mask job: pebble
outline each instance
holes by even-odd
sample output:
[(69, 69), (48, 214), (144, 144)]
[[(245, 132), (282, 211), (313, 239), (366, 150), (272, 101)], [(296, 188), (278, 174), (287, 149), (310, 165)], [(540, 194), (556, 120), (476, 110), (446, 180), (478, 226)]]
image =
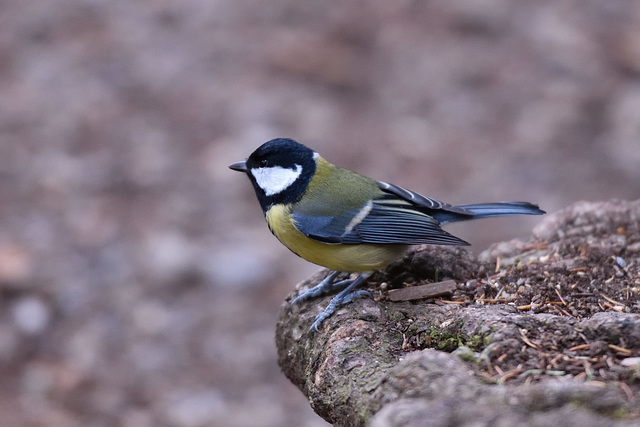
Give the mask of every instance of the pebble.
[(623, 359), (620, 363), (621, 365), (627, 367), (636, 367), (640, 366), (640, 357), (630, 357)]

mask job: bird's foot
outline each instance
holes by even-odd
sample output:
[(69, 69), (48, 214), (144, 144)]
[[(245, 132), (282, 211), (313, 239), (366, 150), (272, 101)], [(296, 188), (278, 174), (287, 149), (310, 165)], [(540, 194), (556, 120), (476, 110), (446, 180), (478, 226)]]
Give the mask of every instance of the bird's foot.
[(349, 285), (333, 298), (323, 312), (318, 315), (308, 330), (319, 332), (318, 328), (322, 322), (333, 314), (337, 307), (351, 302), (359, 298), (366, 296), (372, 297), (368, 291), (363, 290), (355, 291), (354, 289), (367, 279), (371, 273), (363, 273), (349, 283)]
[(341, 273), (337, 271), (334, 271), (324, 279), (317, 285), (300, 293), (291, 303), (292, 306), (302, 301), (314, 298), (323, 295), (338, 291), (349, 285), (354, 280), (348, 279), (333, 283), (335, 278)]

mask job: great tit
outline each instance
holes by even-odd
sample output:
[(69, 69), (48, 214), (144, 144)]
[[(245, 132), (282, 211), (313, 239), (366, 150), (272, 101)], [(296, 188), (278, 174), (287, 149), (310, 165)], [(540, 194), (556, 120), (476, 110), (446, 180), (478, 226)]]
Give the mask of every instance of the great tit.
[[(334, 272), (316, 286), (300, 294), (291, 304), (323, 294), (341, 289), (322, 313), (317, 316), (310, 329), (317, 331), (321, 322), (332, 314), (335, 308), (367, 293), (354, 290), (375, 271), (386, 266), (403, 255), (410, 245), (425, 244), (450, 245), (468, 245), (469, 243), (442, 230), (441, 226), (446, 223), (498, 216), (519, 215), (538, 215), (546, 213), (536, 205), (524, 202), (501, 202), (453, 206), (388, 183), (375, 180), (329, 163), (313, 150), (291, 139), (277, 138), (264, 143), (251, 154), (247, 160), (231, 164), (228, 168), (246, 173), (252, 183), (270, 230), (286, 247), (299, 256), (313, 263), (329, 268)], [(356, 279), (334, 282), (340, 272), (356, 272), (361, 274)]]

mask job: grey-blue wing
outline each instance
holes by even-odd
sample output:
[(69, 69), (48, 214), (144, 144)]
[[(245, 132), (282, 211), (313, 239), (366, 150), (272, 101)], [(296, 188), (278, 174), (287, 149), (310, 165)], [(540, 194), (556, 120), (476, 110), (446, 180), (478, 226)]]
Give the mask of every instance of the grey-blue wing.
[[(344, 243), (344, 236), (347, 232), (347, 226), (357, 214), (359, 210), (348, 211), (339, 216), (317, 216), (309, 214), (304, 214), (296, 211), (292, 212), (292, 217), (296, 228), (302, 233), (311, 238), (325, 243), (334, 244), (339, 244)], [(351, 243), (363, 243), (355, 241)]]
[(318, 216), (298, 213), (294, 211), (292, 215), (298, 230), (309, 237), (322, 242), (333, 244), (359, 244), (364, 243), (387, 244), (404, 244), (408, 245), (423, 244), (456, 245), (469, 245), (465, 241), (454, 236), (441, 229), (439, 221), (432, 216), (422, 211), (423, 207), (417, 206), (403, 199), (387, 196), (371, 201), (359, 209), (354, 209), (334, 217)]

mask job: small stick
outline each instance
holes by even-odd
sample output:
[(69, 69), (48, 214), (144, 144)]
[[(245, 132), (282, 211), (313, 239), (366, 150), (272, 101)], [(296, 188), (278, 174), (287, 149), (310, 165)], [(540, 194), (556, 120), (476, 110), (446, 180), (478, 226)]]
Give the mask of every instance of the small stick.
[(631, 356), (633, 354), (631, 350), (622, 347), (616, 346), (618, 345), (609, 344), (608, 347), (613, 350), (623, 354), (627, 356)]
[(565, 301), (560, 293), (557, 288), (554, 288), (554, 290), (557, 295), (562, 303), (562, 304), (566, 306), (567, 305)]
[(428, 284), (397, 289), (388, 290), (388, 296), (391, 301), (406, 301), (429, 298), (447, 295), (452, 295), (456, 288), (456, 281), (450, 280)]
[(609, 303), (620, 306), (625, 306), (625, 304), (617, 301), (603, 294), (599, 295), (604, 299), (608, 301)]
[(580, 344), (582, 345), (577, 345), (568, 349), (568, 351), (576, 351), (580, 350), (587, 349), (592, 345), (590, 344)]

